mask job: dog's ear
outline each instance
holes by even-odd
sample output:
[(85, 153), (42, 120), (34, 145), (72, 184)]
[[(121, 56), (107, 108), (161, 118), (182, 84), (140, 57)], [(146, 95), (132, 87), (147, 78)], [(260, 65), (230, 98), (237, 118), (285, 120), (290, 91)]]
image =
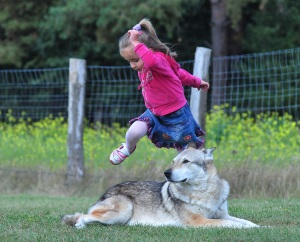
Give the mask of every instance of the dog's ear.
[(215, 147), (211, 148), (203, 149), (203, 153), (204, 152), (206, 156), (206, 160), (213, 160), (213, 153), (216, 148), (217, 147)]
[(195, 142), (191, 142), (187, 144), (186, 149), (191, 148), (195, 148), (196, 150), (197, 147)]
[(212, 155), (212, 154), (216, 148), (217, 147), (212, 147), (214, 148), (210, 148), (206, 149), (207, 154)]

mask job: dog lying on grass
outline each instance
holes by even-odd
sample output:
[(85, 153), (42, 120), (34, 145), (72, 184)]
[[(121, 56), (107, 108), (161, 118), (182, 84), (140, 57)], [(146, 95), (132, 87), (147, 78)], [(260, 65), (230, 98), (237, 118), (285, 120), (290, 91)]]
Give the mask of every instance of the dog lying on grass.
[(249, 221), (228, 215), (227, 199), (229, 194), (229, 184), (224, 180), (219, 178), (215, 167), (213, 163), (213, 154), (214, 148), (208, 149), (195, 149), (192, 143), (189, 147), (176, 156), (172, 167), (164, 172), (166, 179), (164, 182), (145, 181), (130, 181), (115, 185), (107, 190), (100, 198), (89, 210), (87, 214), (78, 213), (63, 216), (62, 222), (80, 229), (85, 227), (88, 223), (97, 222), (106, 225), (112, 225), (116, 224), (125, 225), (135, 225), (140, 224), (154, 226), (205, 227), (227, 227), (242, 228), (257, 227), (259, 226)]

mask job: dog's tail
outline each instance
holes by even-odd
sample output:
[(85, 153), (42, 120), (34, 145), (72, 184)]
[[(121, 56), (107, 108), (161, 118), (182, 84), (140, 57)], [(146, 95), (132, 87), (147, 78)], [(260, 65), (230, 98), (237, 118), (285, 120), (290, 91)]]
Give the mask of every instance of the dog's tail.
[(72, 226), (76, 226), (75, 225), (77, 221), (77, 220), (81, 214), (82, 213), (76, 213), (73, 215), (65, 215), (61, 218), (61, 222), (64, 224)]

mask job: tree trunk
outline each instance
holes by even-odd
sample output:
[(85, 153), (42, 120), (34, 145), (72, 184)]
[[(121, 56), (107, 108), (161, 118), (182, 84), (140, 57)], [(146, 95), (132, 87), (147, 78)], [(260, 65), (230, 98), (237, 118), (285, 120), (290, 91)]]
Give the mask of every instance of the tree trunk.
[[(226, 56), (228, 47), (227, 40), (227, 30), (229, 23), (227, 15), (226, 6), (226, 0), (210, 0), (211, 4), (211, 21), (212, 25), (211, 29), (212, 35), (212, 52), (214, 57)], [(226, 85), (225, 72), (226, 70), (225, 65), (226, 65), (225, 61), (220, 62), (215, 58), (213, 58), (213, 63), (212, 86), (212, 107), (215, 105), (220, 105), (224, 103), (225, 97), (225, 93), (224, 89)]]

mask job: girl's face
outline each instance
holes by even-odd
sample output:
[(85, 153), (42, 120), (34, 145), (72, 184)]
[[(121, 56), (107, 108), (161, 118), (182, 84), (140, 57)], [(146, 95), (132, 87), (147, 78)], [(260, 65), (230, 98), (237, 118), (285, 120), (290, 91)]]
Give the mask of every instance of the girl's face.
[(120, 53), (123, 58), (128, 61), (131, 67), (132, 68), (137, 71), (141, 72), (143, 68), (144, 64), (144, 63), (140, 57), (135, 53), (133, 47), (129, 46), (131, 47), (127, 47), (121, 50)]

